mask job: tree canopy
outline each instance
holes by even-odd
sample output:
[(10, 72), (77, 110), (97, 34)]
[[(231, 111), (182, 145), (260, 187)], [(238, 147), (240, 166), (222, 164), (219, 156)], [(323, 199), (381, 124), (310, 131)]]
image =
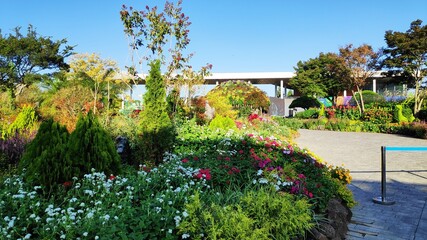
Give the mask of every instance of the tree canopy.
[(421, 108), (423, 100), (421, 92), (422, 90), (422, 81), (427, 75), (427, 25), (422, 26), (422, 20), (416, 20), (411, 23), (410, 28), (406, 32), (388, 31), (385, 34), (385, 39), (387, 46), (383, 51), (385, 55), (384, 64), (390, 71), (405, 78), (409, 84), (415, 87), (415, 97), (414, 114), (417, 114)]
[(10, 89), (14, 95), (19, 95), (23, 88), (28, 86), (33, 83), (42, 81), (51, 76), (55, 71), (69, 68), (64, 59), (71, 55), (73, 50), (72, 46), (66, 45), (67, 39), (53, 41), (50, 37), (40, 36), (30, 24), (27, 29), (27, 35), (22, 35), (20, 27), (16, 27), (13, 34), (4, 35), (0, 34), (0, 87)]
[(310, 59), (304, 62), (300, 61), (297, 63), (297, 67), (295, 67), (296, 75), (290, 81), (290, 86), (299, 91), (302, 95), (310, 97), (326, 97), (330, 96), (332, 97), (337, 96), (340, 91), (344, 90), (344, 86), (341, 81), (341, 77), (344, 67), (339, 57), (333, 53), (320, 53), (318, 57)]
[(367, 79), (373, 76), (374, 72), (377, 68), (378, 58), (378, 54), (374, 51), (370, 45), (364, 44), (356, 48), (354, 48), (352, 44), (346, 46), (339, 49), (340, 54), (339, 55), (342, 59), (347, 69), (347, 74), (343, 75), (342, 81), (347, 88), (352, 90), (353, 96), (355, 96), (355, 88), (360, 98), (360, 102), (355, 99), (361, 113), (365, 112), (364, 111), (364, 105), (362, 92), (363, 90), (363, 86), (367, 84)]

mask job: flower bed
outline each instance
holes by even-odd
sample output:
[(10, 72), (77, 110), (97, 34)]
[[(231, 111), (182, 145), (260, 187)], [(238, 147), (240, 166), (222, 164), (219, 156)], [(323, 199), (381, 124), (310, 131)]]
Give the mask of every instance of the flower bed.
[(227, 238), (258, 239), (291, 239), (303, 237), (315, 224), (314, 213), (323, 214), (330, 199), (337, 197), (343, 199), (348, 206), (355, 205), (351, 193), (345, 186), (350, 181), (347, 170), (328, 166), (309, 152), (273, 136), (263, 136), (256, 133), (251, 134), (235, 131), (212, 130), (207, 127), (186, 123), (178, 129), (179, 135), (173, 151), (165, 156), (163, 163), (156, 167), (142, 165), (137, 169), (127, 167), (121, 176), (110, 176), (94, 171), (80, 179), (76, 178), (63, 184), (59, 191), (49, 197), (43, 194), (43, 186), (34, 186), (23, 181), (21, 176), (13, 176), (5, 179), (0, 185), (0, 235), (2, 239), (184, 239)]

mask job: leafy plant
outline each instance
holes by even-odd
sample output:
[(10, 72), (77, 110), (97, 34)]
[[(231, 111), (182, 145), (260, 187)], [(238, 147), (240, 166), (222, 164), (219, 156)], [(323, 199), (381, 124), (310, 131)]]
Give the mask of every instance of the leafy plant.
[(18, 115), (12, 124), (7, 128), (5, 132), (1, 133), (3, 134), (2, 138), (7, 138), (10, 136), (14, 136), (15, 134), (19, 134), (21, 135), (25, 133), (25, 132), (29, 132), (33, 131), (36, 126), (38, 118), (35, 111), (33, 107), (29, 106), (25, 106), (22, 110)]
[(214, 119), (210, 122), (209, 127), (210, 128), (214, 130), (217, 129), (230, 130), (228, 129), (237, 130), (236, 124), (235, 124), (234, 120), (228, 117), (224, 117), (220, 115), (216, 115)]
[(298, 112), (295, 116), (295, 118), (305, 119), (309, 119), (318, 118), (319, 114), (319, 110), (315, 109), (310, 109), (306, 110), (302, 112)]

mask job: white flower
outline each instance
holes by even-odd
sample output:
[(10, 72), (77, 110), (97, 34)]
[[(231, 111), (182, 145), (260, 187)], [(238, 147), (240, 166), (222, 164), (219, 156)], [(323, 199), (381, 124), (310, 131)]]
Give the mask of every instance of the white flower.
[(88, 236), (88, 232), (84, 232), (83, 235), (84, 237)]
[(172, 229), (169, 229), (168, 232), (170, 234), (172, 234)]
[(190, 237), (190, 235), (188, 234), (183, 234), (182, 237), (182, 239), (186, 239)]
[(257, 181), (262, 184), (267, 184), (268, 182), (268, 180), (264, 178), (261, 178)]
[(30, 239), (31, 235), (30, 233), (29, 233), (25, 235), (24, 239)]
[(185, 211), (184, 210), (183, 215), (184, 217), (188, 217), (190, 215)]
[(63, 233), (60, 237), (60, 239), (65, 239), (66, 237), (65, 233), (64, 235)]
[(262, 175), (263, 171), (264, 170), (259, 169), (257, 172), (258, 177), (259, 176)]

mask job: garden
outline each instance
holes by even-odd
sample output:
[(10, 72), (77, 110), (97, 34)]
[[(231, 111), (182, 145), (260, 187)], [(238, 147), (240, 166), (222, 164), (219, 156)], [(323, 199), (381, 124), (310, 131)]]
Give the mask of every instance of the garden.
[(424, 104), (418, 114), (418, 117), (415, 117), (412, 110), (414, 105), (414, 97), (387, 98), (377, 93), (366, 90), (362, 92), (365, 106), (365, 110), (362, 115), (353, 98), (345, 105), (325, 107), (321, 102), (316, 99), (305, 97), (297, 98), (291, 105), (291, 107), (298, 107), (305, 108), (305, 110), (297, 113), (294, 119), (285, 119), (279, 120), (288, 127), (322, 130), (357, 132), (371, 132), (378, 133), (399, 134), (418, 138), (427, 139), (427, 105)]
[[(50, 37), (42, 37), (30, 24), (25, 35), (18, 26), (14, 32), (0, 38), (0, 239), (299, 239), (343, 239), (345, 235), (352, 208), (356, 203), (348, 186), (352, 179), (349, 170), (342, 166), (333, 166), (313, 153), (294, 144), (298, 128), (404, 133), (425, 138), (425, 106), (422, 102), (422, 84), (413, 98), (396, 103), (375, 100), (371, 102), (360, 92), (355, 106), (323, 107), (314, 96), (338, 96), (327, 90), (341, 91), (344, 86), (333, 83), (315, 93), (304, 92), (310, 104), (303, 102), (306, 110), (293, 118), (273, 117), (268, 115), (269, 99), (264, 92), (246, 81), (230, 81), (220, 84), (203, 96), (195, 96), (194, 86), (201, 85), (213, 66), (209, 64), (195, 71), (189, 64), (192, 54), (187, 54), (189, 18), (182, 12), (181, 1), (174, 3), (166, 2), (163, 12), (156, 7), (139, 10), (123, 5), (120, 15), (133, 57), (144, 56), (137, 63), (149, 67), (147, 76), (140, 79), (134, 63), (127, 67), (128, 73), (123, 75), (114, 61), (103, 59), (96, 54), (75, 54), (65, 39), (55, 41)], [(319, 57), (328, 74), (313, 74), (337, 80), (337, 76), (351, 77), (351, 66), (344, 66), (334, 54)], [(146, 91), (141, 99), (132, 97), (132, 88), (143, 81)], [(302, 77), (297, 72), (296, 80), (306, 86)], [(343, 54), (354, 51), (350, 46), (343, 50)], [(297, 63), (303, 69), (304, 63)]]

